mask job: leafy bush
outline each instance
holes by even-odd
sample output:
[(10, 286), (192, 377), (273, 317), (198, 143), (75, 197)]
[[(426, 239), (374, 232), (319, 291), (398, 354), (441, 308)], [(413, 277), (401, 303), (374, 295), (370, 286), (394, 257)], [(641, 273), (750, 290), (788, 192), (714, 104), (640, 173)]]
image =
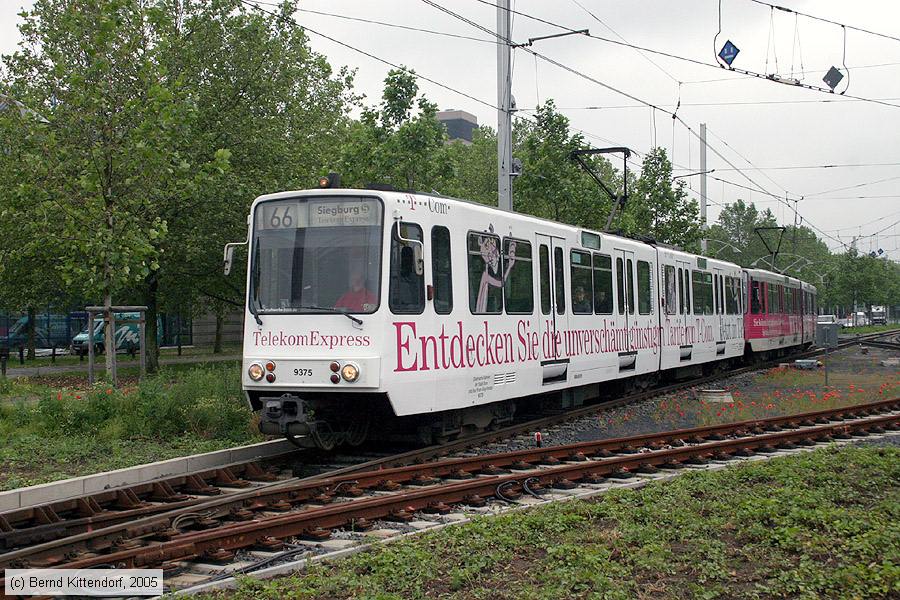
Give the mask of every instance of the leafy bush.
[(177, 380), (171, 382), (165, 372), (144, 380), (133, 390), (117, 390), (100, 383), (86, 393), (54, 392), (32, 404), (0, 405), (0, 431), (39, 434), (46, 437), (89, 435), (97, 434), (106, 439), (150, 438), (164, 440), (188, 433), (205, 438), (239, 442), (252, 440), (255, 436), (250, 426), (252, 414), (243, 400), (238, 373), (232, 368), (219, 365), (199, 367), (180, 373)]

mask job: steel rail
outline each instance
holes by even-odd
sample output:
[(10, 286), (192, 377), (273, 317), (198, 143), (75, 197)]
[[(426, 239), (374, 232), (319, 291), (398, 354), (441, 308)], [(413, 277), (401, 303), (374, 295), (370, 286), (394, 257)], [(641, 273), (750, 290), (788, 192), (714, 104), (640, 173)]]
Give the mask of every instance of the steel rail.
[[(642, 448), (678, 443), (698, 443), (706, 439), (719, 439), (727, 435), (740, 435), (783, 427), (811, 426), (817, 421), (851, 418), (887, 411), (900, 409), (900, 398), (859, 405), (821, 410), (802, 414), (772, 417), (658, 433), (595, 441), (544, 448), (536, 448), (496, 454), (448, 459), (438, 462), (371, 471), (248, 491), (240, 497), (221, 497), (206, 503), (202, 514), (208, 526), (218, 525), (218, 519), (239, 518), (250, 519), (256, 511), (289, 509), (293, 504), (304, 502), (329, 502), (339, 495), (352, 496), (361, 494), (364, 489), (394, 489), (401, 483), (425, 482), (436, 477), (468, 477), (475, 473), (496, 473), (505, 468), (532, 462), (552, 464), (561, 460), (584, 460), (588, 455), (605, 456), (615, 452), (632, 453)], [(0, 566), (28, 560), (38, 560), (51, 564), (61, 556), (78, 549), (94, 551), (107, 550), (128, 540), (148, 535), (174, 535), (173, 521), (186, 513), (182, 510), (128, 524), (104, 529), (0, 555)]]
[(147, 567), (207, 556), (222, 558), (233, 556), (234, 550), (256, 546), (271, 548), (274, 540), (307, 535), (318, 536), (323, 530), (354, 525), (360, 526), (369, 520), (393, 517), (403, 519), (415, 510), (448, 511), (447, 503), (479, 502), (484, 498), (497, 495), (499, 488), (521, 488), (525, 479), (545, 485), (569, 489), (575, 479), (593, 482), (642, 469), (679, 466), (694, 460), (725, 459), (747, 452), (774, 452), (777, 446), (789, 448), (794, 444), (815, 444), (815, 440), (830, 441), (834, 436), (849, 437), (851, 432), (865, 432), (898, 426), (900, 415), (892, 414), (757, 435), (593, 460), (587, 460), (516, 473), (490, 475), (393, 494), (370, 497), (262, 518), (206, 530), (180, 533), (163, 542), (147, 547), (127, 547), (104, 554), (88, 555), (62, 563), (61, 567), (79, 569), (105, 564), (113, 564), (128, 567)]
[[(442, 444), (391, 455), (306, 477), (288, 478), (274, 481), (271, 473), (259, 468), (265, 461), (256, 461), (154, 481), (0, 514), (0, 547), (4, 548), (69, 539), (77, 541), (79, 534), (94, 532), (132, 521), (137, 517), (169, 516), (216, 507), (223, 501), (240, 500), (257, 497), (257, 492), (265, 493), (302, 482), (329, 479), (376, 469), (422, 462), (582, 417), (590, 414), (713, 382), (719, 379), (766, 368), (784, 359), (777, 359), (695, 379), (688, 380), (621, 397), (611, 401), (596, 403), (563, 413), (547, 416)], [(840, 343), (841, 349), (868, 340), (898, 334), (899, 329), (860, 336)], [(245, 492), (231, 492), (226, 496), (209, 498), (221, 492), (216, 486), (246, 487), (251, 484), (246, 480), (265, 482)], [(817, 355), (822, 349), (793, 353), (791, 357)], [(11, 525), (30, 520), (35, 521), (36, 525), (24, 528)], [(78, 516), (64, 519), (59, 516), (73, 513)], [(201, 496), (191, 498), (182, 492)], [(156, 504), (149, 504), (143, 499), (151, 499)], [(121, 510), (109, 510), (118, 506)]]

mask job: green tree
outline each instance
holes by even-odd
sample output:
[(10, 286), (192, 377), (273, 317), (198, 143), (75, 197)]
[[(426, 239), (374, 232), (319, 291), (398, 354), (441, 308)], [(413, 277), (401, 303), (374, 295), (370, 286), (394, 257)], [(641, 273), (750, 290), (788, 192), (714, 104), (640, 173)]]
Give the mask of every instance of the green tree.
[(626, 211), (633, 221), (632, 227), (635, 232), (653, 237), (657, 241), (678, 246), (689, 251), (699, 250), (699, 241), (702, 235), (698, 204), (695, 200), (689, 199), (684, 189), (684, 180), (678, 180), (673, 186), (672, 167), (664, 148), (658, 147), (653, 149), (644, 157), (640, 175), (628, 203)]
[[(229, 307), (243, 307), (244, 275), (238, 268), (226, 279), (221, 270), (221, 251), (225, 243), (245, 238), (248, 206), (257, 195), (279, 190), (309, 187), (317, 175), (335, 164), (348, 123), (351, 77), (346, 70), (335, 73), (323, 56), (311, 51), (305, 33), (288, 18), (296, 9), (296, 2), (285, 2), (277, 15), (252, 10), (238, 0), (167, 0), (158, 4), (154, 13), (154, 29), (159, 32), (159, 56), (164, 61), (166, 78), (180, 104), (195, 107), (194, 117), (175, 142), (176, 151), (191, 165), (199, 164), (220, 149), (227, 149), (231, 169), (188, 190), (173, 189), (159, 196), (151, 209), (168, 224), (168, 235), (155, 241), (160, 268), (144, 278), (143, 299), (150, 309), (147, 320), (155, 330), (157, 308), (187, 316), (211, 309), (220, 324)], [(147, 335), (155, 350), (156, 334), (152, 331)]]
[[(39, 157), (52, 165), (43, 191), (63, 208), (37, 222), (61, 230), (53, 252), (59, 272), (68, 288), (81, 288), (111, 306), (115, 294), (146, 279), (159, 265), (158, 240), (166, 236), (169, 224), (151, 207), (161, 195), (177, 195), (194, 188), (227, 165), (227, 154), (218, 152), (193, 165), (176, 151), (177, 139), (195, 116), (194, 107), (179, 102), (166, 80), (166, 73), (159, 53), (158, 34), (152, 27), (153, 7), (148, 3), (126, 0), (97, 0), (90, 2), (59, 0), (37, 0), (31, 10), (24, 13), (19, 27), (23, 40), (17, 53), (4, 57), (3, 90), (47, 118), (49, 131)], [(113, 349), (112, 330), (107, 329), (106, 348)], [(112, 367), (112, 352), (107, 352), (107, 370)]]
[[(534, 122), (521, 120), (516, 122), (513, 139), (514, 155), (522, 160), (522, 174), (515, 178), (513, 185), (513, 202), (515, 210), (540, 217), (602, 231), (612, 204), (605, 192), (569, 157), (572, 151), (588, 147), (583, 137), (570, 131), (568, 119), (556, 110), (554, 102), (550, 100), (537, 108)], [(594, 156), (585, 159), (612, 190), (621, 190), (621, 177), (604, 157)]]
[(495, 132), (487, 127), (480, 127), (474, 131), (471, 146), (458, 141), (453, 141), (448, 144), (446, 150), (452, 169), (452, 176), (447, 182), (442, 190), (444, 194), (493, 206), (497, 206), (497, 169), (497, 141)]
[[(756, 229), (760, 227), (774, 227), (777, 223), (774, 215), (768, 210), (760, 212), (753, 203), (747, 204), (739, 198), (736, 202), (723, 207), (717, 222), (710, 227), (706, 236), (710, 240), (708, 247), (710, 255), (747, 267), (756, 261), (770, 255)], [(774, 247), (777, 243), (778, 232), (761, 232), (767, 241)], [(765, 268), (763, 264), (758, 266)]]
[(386, 78), (380, 106), (364, 109), (361, 119), (351, 125), (348, 136), (342, 147), (340, 170), (343, 186), (364, 186), (375, 183), (391, 185), (399, 189), (430, 191), (443, 188), (452, 175), (452, 165), (444, 144), (446, 137), (443, 126), (436, 120), (437, 106), (419, 94), (415, 76), (409, 71), (394, 69), (389, 72)]
[(0, 306), (8, 310), (27, 312), (28, 320), (26, 339), (27, 357), (32, 360), (36, 354), (35, 317), (38, 307), (45, 308), (50, 306), (62, 310), (67, 309), (67, 294), (53, 257), (47, 250), (59, 241), (60, 229), (53, 217), (62, 207), (46, 193), (44, 184), (48, 176), (48, 164), (40, 160), (40, 149), (48, 132), (43, 118), (11, 98), (0, 97), (0, 202)]

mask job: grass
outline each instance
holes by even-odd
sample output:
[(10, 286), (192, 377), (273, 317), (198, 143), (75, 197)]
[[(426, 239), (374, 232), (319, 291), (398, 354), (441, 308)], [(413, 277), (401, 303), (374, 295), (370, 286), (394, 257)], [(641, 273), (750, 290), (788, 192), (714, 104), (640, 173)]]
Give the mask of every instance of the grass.
[(826, 449), (800, 455), (747, 464), (717, 472), (690, 472), (672, 481), (653, 483), (640, 490), (613, 490), (594, 500), (559, 503), (495, 517), (480, 517), (471, 522), (389, 544), (336, 563), (313, 565), (306, 573), (270, 581), (243, 580), (240, 589), (215, 595), (238, 599), (297, 598), (417, 599), (422, 598), (480, 599), (631, 598), (884, 598), (900, 596), (900, 449), (847, 447)]
[(0, 434), (0, 489), (7, 489), (243, 444), (261, 440), (252, 425), (252, 413), (244, 402), (240, 387), (239, 370), (227, 363), (209, 365), (177, 365), (131, 386), (115, 389), (101, 382), (92, 387), (52, 387), (28, 381), (0, 380)]
[[(0, 402), (14, 402), (20, 400), (28, 402), (36, 401), (47, 395), (52, 395), (60, 391), (67, 392), (87, 392), (90, 388), (86, 373), (78, 372), (58, 372), (4, 380), (0, 379)], [(159, 376), (174, 383), (183, 375), (187, 375), (198, 369), (206, 369), (207, 363), (177, 363), (161, 366)], [(127, 388), (139, 385), (139, 367), (131, 366), (121, 366), (117, 369), (119, 386)], [(238, 371), (241, 361), (231, 360), (207, 364), (218, 366), (224, 370)], [(97, 367), (97, 377), (105, 381), (104, 368), (102, 364)]]

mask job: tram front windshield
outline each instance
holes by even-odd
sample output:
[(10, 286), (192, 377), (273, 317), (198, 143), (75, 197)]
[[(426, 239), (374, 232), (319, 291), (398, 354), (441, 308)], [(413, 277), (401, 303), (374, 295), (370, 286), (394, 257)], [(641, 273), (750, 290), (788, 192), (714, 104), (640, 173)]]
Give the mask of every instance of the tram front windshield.
[(257, 205), (254, 216), (254, 234), (251, 273), (251, 307), (260, 313), (315, 313), (329, 310), (362, 314), (374, 312), (379, 306), (380, 269), (383, 210), (381, 201), (368, 197), (342, 196), (296, 198), (263, 202)]

